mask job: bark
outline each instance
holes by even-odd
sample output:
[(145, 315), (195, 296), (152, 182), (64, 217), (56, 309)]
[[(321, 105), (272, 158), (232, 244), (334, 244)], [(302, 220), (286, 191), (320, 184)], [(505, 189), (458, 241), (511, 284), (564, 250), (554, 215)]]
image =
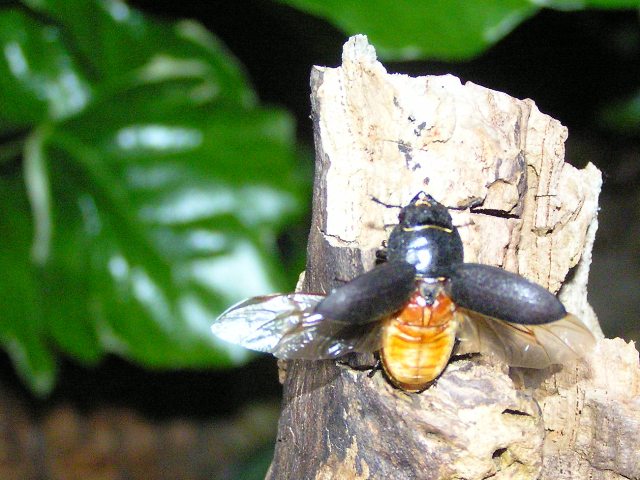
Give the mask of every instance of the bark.
[(487, 479), (580, 479), (640, 478), (640, 402), (640, 371), (636, 347), (619, 339), (605, 340), (586, 298), (591, 251), (597, 225), (597, 199), (601, 183), (600, 173), (591, 163), (581, 171), (564, 162), (565, 126), (539, 111), (531, 100), (521, 100), (448, 76), (415, 78), (387, 73), (364, 36), (356, 36), (346, 43), (341, 68), (314, 67), (311, 78), (316, 160), (312, 226), (309, 241), (307, 271), (301, 289), (321, 293), (373, 267), (375, 253), (399, 212), (372, 201), (372, 196), (389, 204), (404, 205), (421, 189), (451, 208), (465, 245), (465, 260), (500, 266), (531, 279), (558, 293), (568, 309), (582, 318), (600, 339), (596, 351), (583, 361), (539, 371), (511, 368), (483, 357), (454, 358), (436, 384), (420, 394), (408, 394), (392, 387), (379, 371), (372, 375), (358, 367), (373, 361), (364, 355), (346, 362), (283, 362), (284, 398), (274, 459), (267, 479)]

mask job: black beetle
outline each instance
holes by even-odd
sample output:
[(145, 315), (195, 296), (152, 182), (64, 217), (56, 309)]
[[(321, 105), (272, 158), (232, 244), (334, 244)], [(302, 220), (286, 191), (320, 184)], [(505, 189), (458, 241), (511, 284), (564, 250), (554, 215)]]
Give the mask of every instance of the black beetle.
[(385, 262), (333, 291), (327, 296), (302, 293), (278, 294), (251, 298), (229, 308), (211, 326), (213, 333), (223, 339), (255, 350), (269, 352), (280, 358), (320, 359), (335, 358), (351, 352), (379, 352), (384, 371), (394, 385), (408, 391), (421, 391), (442, 373), (452, 354), (479, 353), (495, 355), (514, 367), (545, 368), (552, 364), (561, 364), (585, 354), (594, 344), (594, 336), (575, 316), (568, 314), (560, 301), (546, 289), (520, 276), (492, 266), (463, 262), (463, 244), (447, 208), (425, 193), (420, 191), (400, 212), (398, 223), (391, 232), (384, 255)]

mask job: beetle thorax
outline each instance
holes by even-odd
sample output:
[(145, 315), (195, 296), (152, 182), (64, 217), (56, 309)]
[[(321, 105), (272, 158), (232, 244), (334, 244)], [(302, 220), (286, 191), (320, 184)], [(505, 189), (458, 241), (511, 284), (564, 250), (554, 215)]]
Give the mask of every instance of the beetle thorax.
[(448, 277), (451, 265), (463, 262), (463, 246), (458, 232), (446, 207), (424, 193), (420, 193), (405, 207), (400, 212), (398, 225), (393, 229), (388, 242), (388, 259), (393, 260), (400, 260), (415, 266), (417, 275), (431, 278)]
[(407, 227), (399, 225), (393, 229), (388, 242), (388, 260), (402, 260), (414, 265), (419, 276), (432, 278), (445, 277), (449, 276), (450, 266), (462, 262), (463, 256), (462, 243), (456, 228), (450, 229), (429, 225), (425, 226)]

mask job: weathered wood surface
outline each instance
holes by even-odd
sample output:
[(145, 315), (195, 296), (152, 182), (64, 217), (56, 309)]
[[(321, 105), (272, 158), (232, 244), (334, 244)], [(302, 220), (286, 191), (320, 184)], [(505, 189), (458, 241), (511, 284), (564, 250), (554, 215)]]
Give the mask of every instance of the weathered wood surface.
[[(568, 132), (559, 122), (539, 112), (532, 100), (519, 100), (449, 76), (416, 78), (387, 74), (365, 37), (357, 36), (346, 43), (341, 68), (313, 68), (311, 81), (316, 150), (316, 168), (313, 219), (303, 291), (324, 292), (372, 267), (375, 254), (398, 212), (371, 201), (371, 195), (390, 204), (402, 205), (423, 189), (448, 206), (463, 209), (451, 212), (465, 242), (465, 260), (500, 266), (530, 278), (559, 294), (568, 309), (580, 316), (599, 338), (603, 337), (586, 297), (591, 250), (597, 226), (597, 199), (601, 183), (600, 172), (591, 164), (581, 171), (564, 162), (564, 142)], [(583, 362), (540, 371), (511, 368), (486, 358), (453, 359), (437, 383), (421, 394), (407, 394), (392, 387), (378, 371), (371, 377), (356, 365), (373, 361), (362, 355), (345, 366), (332, 361), (284, 363), (284, 398), (275, 455), (267, 479), (537, 479), (595, 479), (640, 478), (640, 371), (636, 347), (619, 339), (601, 339), (594, 353)], [(472, 214), (465, 206), (476, 205)]]

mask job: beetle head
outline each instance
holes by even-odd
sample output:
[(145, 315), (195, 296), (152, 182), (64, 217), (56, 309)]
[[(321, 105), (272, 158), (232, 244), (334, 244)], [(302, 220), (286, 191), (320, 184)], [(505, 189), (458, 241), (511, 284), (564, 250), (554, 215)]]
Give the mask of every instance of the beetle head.
[(399, 215), (399, 222), (402, 226), (409, 227), (428, 225), (434, 225), (450, 229), (453, 228), (452, 220), (447, 208), (432, 197), (424, 192), (419, 192), (411, 201), (408, 205), (402, 208)]

